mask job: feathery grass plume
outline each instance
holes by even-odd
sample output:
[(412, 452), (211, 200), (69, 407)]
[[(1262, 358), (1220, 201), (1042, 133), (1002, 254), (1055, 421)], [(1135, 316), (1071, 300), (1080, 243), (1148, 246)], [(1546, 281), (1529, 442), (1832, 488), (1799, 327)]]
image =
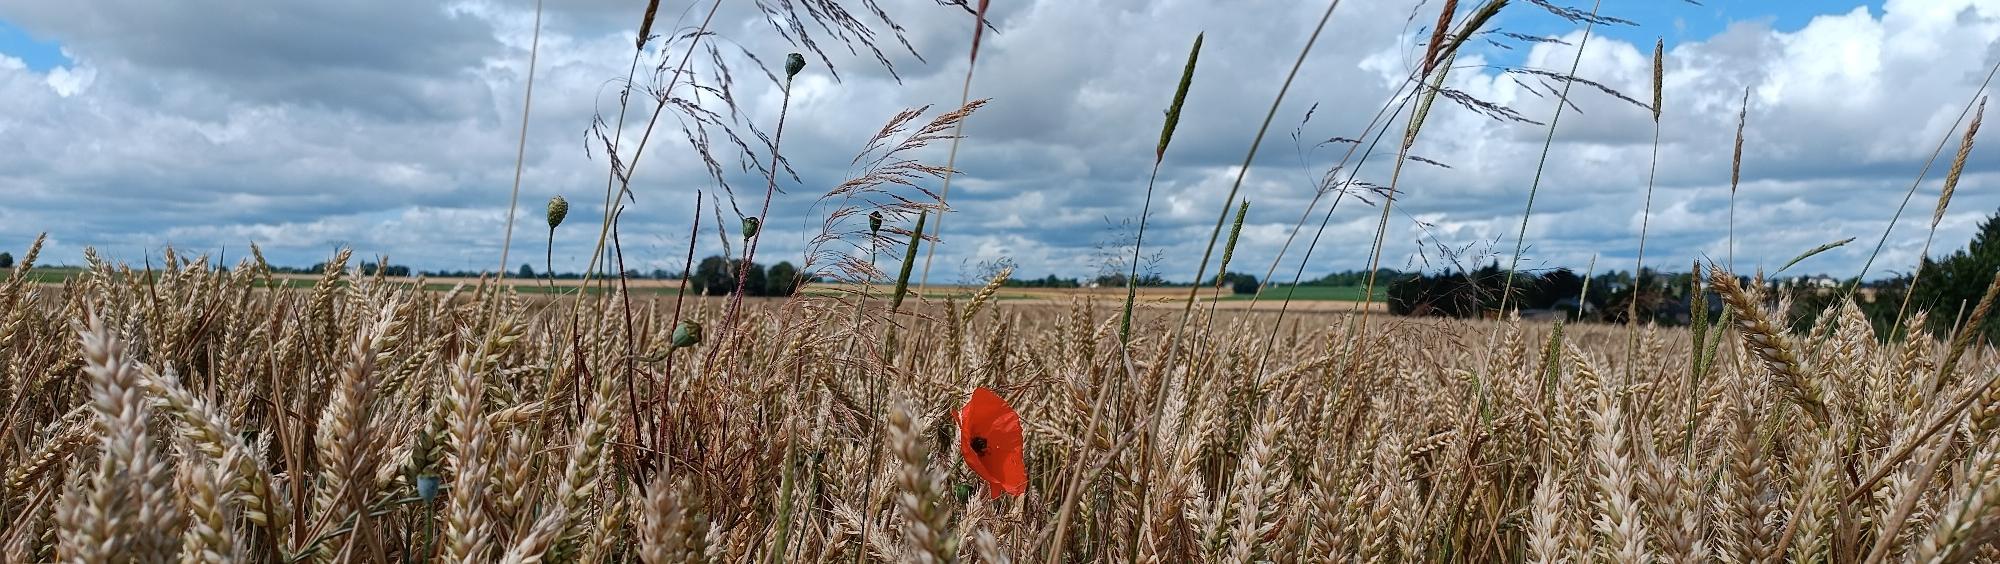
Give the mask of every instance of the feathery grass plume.
[[(1456, 54), (1456, 49), (1444, 52), (1445, 61), (1431, 77), (1432, 81), (1429, 87), (1418, 93), (1419, 101), (1407, 124), (1381, 205), (1381, 209), (1371, 247), (1367, 281), (1364, 287), (1363, 300), (1356, 309), (1360, 312), (1359, 330), (1365, 331), (1375, 291), (1381, 256), (1391, 214), (1400, 182), (1400, 175), (1408, 156), (1409, 150), (1414, 144), (1435, 98), (1442, 91)], [(1473, 26), (1492, 16), (1483, 6), (1467, 24), (1467, 31), (1476, 30)], [(1487, 7), (1505, 2), (1489, 2)]]
[(1120, 323), (1120, 347), (1129, 347), (1133, 312), (1136, 300), (1138, 269), (1146, 229), (1150, 216), (1150, 207), (1157, 175), (1174, 132), (1178, 124), (1197, 64), (1205, 33), (1199, 33), (1191, 48), (1175, 93), (1166, 112), (1159, 142), (1156, 149), (1156, 157), (1150, 174), (1134, 243), (1129, 273), (1126, 280), (1127, 294)]
[(1770, 324), (1761, 307), (1741, 287), (1734, 276), (1713, 263), (1710, 267), (1711, 284), (1732, 309), (1745, 346), (1767, 366), (1775, 384), (1816, 422), (1823, 426), (1829, 424), (1827, 411), (1819, 383), (1809, 378), (1802, 368), (1789, 339)]
[(78, 328), (84, 358), (88, 401), (96, 415), (96, 426), (101, 434), (98, 464), (85, 489), (69, 491), (63, 498), (57, 516), (60, 525), (58, 553), (67, 561), (102, 562), (120, 561), (163, 562), (179, 552), (178, 534), (185, 514), (177, 507), (172, 493), (170, 465), (160, 459), (147, 429), (151, 409), (125, 341), (113, 336), (101, 317), (91, 312), (86, 323)]

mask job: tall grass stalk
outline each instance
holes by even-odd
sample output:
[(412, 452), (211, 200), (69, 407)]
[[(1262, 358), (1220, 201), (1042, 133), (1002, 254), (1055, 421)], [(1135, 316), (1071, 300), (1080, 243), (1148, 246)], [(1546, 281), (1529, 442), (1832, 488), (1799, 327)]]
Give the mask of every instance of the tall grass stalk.
[(802, 55), (795, 53), (788, 56), (788, 65), (782, 91), (780, 113), (771, 142), (771, 162), (767, 183), (767, 188), (758, 216), (746, 219), (746, 227), (743, 258), (737, 269), (736, 283), (725, 318), (721, 339), (717, 344), (717, 349), (728, 348), (733, 350), (742, 301), (747, 289), (748, 273), (754, 262), (756, 251), (763, 237), (762, 225), (770, 224), (769, 212), (781, 169), (781, 145), (789, 112), (789, 103), (792, 98), (792, 88), (797, 70), (791, 66), (794, 61), (803, 61)]
[(1637, 255), (1635, 260), (1634, 281), (1631, 297), (1627, 302), (1626, 324), (1627, 328), (1627, 348), (1624, 375), (1625, 381), (1629, 386), (1632, 365), (1631, 361), (1632, 351), (1638, 344), (1638, 304), (1646, 278), (1644, 268), (1645, 249), (1650, 221), (1650, 205), (1657, 175), (1659, 140), (1661, 125), (1660, 119), (1663, 101), (1663, 39), (1656, 39), (1652, 69), (1653, 102), (1652, 115), (1654, 128), (1647, 184), (1642, 205), (1641, 227)]
[[(1192, 309), (1200, 288), (1199, 282), (1204, 275), (1223, 227), (1235, 205), (1236, 197), (1270, 125), (1303, 64), (1341, 0), (1331, 0), (1312, 30), (1281, 85), (1259, 127), (1225, 199), (1195, 275), (1196, 284), (1192, 286), (1175, 329), (1171, 334), (1168, 352), (1157, 370), (1159, 386), (1145, 396), (1146, 430), (1141, 438), (1140, 459), (1150, 461), (1156, 441), (1157, 426), (1172, 365), (1176, 360)], [(1052, 564), (1062, 552), (1067, 539), (1066, 533), (1069, 513), (1074, 504), (1072, 499), (1066, 501), (1060, 512), (1050, 555)], [(1148, 463), (1140, 472), (1138, 499), (1147, 500), (1150, 493), (1149, 481), (1153, 465)]]
[[(500, 262), (496, 277), (497, 281), (504, 282), (509, 262), (509, 254), (514, 222), (518, 207), (521, 179), (523, 174), (525, 159), (525, 147), (532, 104), (533, 91), (539, 50), (539, 37), (543, 4), (542, 0), (537, 0), (530, 50), (530, 54), (521, 115), (521, 125), (518, 136), (516, 160), (508, 210), (506, 218)], [(551, 237), (554, 231), (551, 225)]]
[[(608, 167), (602, 220), (598, 237), (589, 262), (582, 273), (579, 288), (587, 288), (597, 275), (610, 240), (615, 203), (621, 194), (629, 191), (631, 180), (635, 175), (660, 117), (668, 108), (672, 93), (682, 82), (700, 42), (709, 35), (708, 30), (723, 0), (714, 0), (702, 22), (691, 35), (690, 44), (660, 93), (645, 127), (630, 157), (613, 158), (616, 165)], [(621, 89), (619, 109), (607, 149), (615, 154), (619, 151), (631, 99), (638, 62), (645, 52), (646, 36), (638, 39)], [(642, 20), (642, 28), (649, 32), (651, 18)]]
[[(1594, 31), (1595, 19), (1585, 22), (1583, 34), (1577, 45), (1567, 77), (1572, 80), (1565, 80), (1559, 94), (1546, 131), (1544, 142), (1531, 183), (1520, 226), (1517, 232), (1516, 245), (1510, 259), (1501, 293), (1500, 312), (1506, 312), (1512, 293), (1512, 284), (1524, 249), (1525, 235), (1534, 208), (1534, 204), (1553, 144), (1553, 140), (1565, 108), (1569, 104), (1569, 93), (1579, 69), (1581, 59)], [(1601, 5), (1601, 0), (1594, 0), (1591, 14), (1594, 19)]]
[[(952, 179), (956, 175), (955, 160), (962, 140), (965, 120), (959, 120), (954, 126), (938, 201), (940, 214), (935, 224), (935, 231), (931, 234), (932, 238), (941, 240), (945, 207), (948, 203)], [(968, 61), (968, 67), (962, 83), (959, 107), (964, 107), (970, 102), (969, 93), (981, 42), (987, 22), (985, 17), (990, 0), (980, 0), (974, 16), (974, 27)], [(929, 269), (937, 247), (933, 245), (927, 250), (923, 268), (919, 283), (919, 295), (927, 288)]]
[(1126, 281), (1127, 293), (1120, 325), (1120, 342), (1122, 347), (1129, 347), (1133, 312), (1135, 303), (1139, 263), (1157, 175), (1177, 124), (1192, 80), (1205, 34), (1198, 34), (1191, 48), (1182, 74), (1174, 95), (1166, 112), (1159, 143), (1156, 149), (1156, 157), (1149, 175), (1144, 201), (1135, 239), (1128, 277)]
[(1975, 104), (1980, 101), (1997, 73), (2000, 73), (2000, 61), (1996, 61), (1973, 94), (1967, 101), (1958, 116), (1941, 136), (1937, 144), (1909, 188), (1886, 226), (1876, 245), (1866, 260), (1860, 272), (1848, 286), (1843, 295), (1843, 299), (1851, 299), (1870, 271), (1873, 263), (1880, 253), (1914, 194), (1959, 126), (1973, 110)]
[(1902, 327), (1911, 301), (1926, 269), (1922, 267), (1930, 262), (1928, 253), (1938, 228), (1947, 210), (1973, 146), (1976, 135), (1980, 128), (1987, 99), (1982, 97), (1971, 120), (1965, 129), (1959, 149), (1946, 175), (1930, 220), (1924, 244), (1920, 250), (1918, 266), (1912, 274), (1910, 283), (1906, 288), (1895, 319), (1895, 327)]
[(1747, 119), (1748, 98), (1751, 91), (1746, 87), (1740, 107), (1732, 154), (1727, 227), (1727, 266), (1734, 273), (1734, 250), (1736, 245), (1734, 234), (1736, 199), (1740, 182), (1744, 142), (1744, 132)]
[[(1399, 190), (1402, 169), (1408, 161), (1410, 149), (1417, 139), (1430, 108), (1441, 91), (1461, 45), (1475, 32), (1483, 27), (1505, 7), (1507, 0), (1491, 0), (1476, 9), (1467, 19), (1460, 33), (1453, 36), (1443, 48), (1433, 51), (1445, 59), (1443, 64), (1425, 66), (1432, 74), (1424, 78), (1431, 82), (1429, 88), (1417, 94), (1420, 101), (1408, 120), (1395, 160), (1388, 185), (1383, 196), (1382, 209), (1371, 246), (1367, 281), (1365, 285), (1363, 300), (1356, 307), (1359, 314), (1355, 319), (1356, 335), (1365, 334), (1371, 311), (1389, 219)], [(1357, 363), (1360, 355), (1356, 353), (1353, 357)]]

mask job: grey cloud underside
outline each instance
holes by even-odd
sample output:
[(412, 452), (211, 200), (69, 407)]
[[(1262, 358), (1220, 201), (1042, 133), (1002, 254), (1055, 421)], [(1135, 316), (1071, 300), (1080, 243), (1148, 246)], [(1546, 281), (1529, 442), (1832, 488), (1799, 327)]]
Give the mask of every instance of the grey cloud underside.
[[(86, 244), (134, 262), (163, 245), (237, 255), (253, 240), (277, 263), (310, 265), (341, 244), (429, 270), (497, 267), (534, 6), (529, 2), (149, 2), (0, 4), (0, 19), (62, 44), (93, 78), (73, 96), (59, 93), (48, 76), (0, 62), (0, 188), (0, 239), (17, 248), (41, 230), (55, 239), (44, 257), (73, 264)], [(1293, 2), (996, 1), (971, 94), (993, 101), (969, 121), (933, 279), (957, 281), (966, 264), (1008, 255), (1026, 275), (1095, 273), (1098, 248), (1138, 215), (1162, 112), (1195, 33), (1208, 34), (1187, 109), (1159, 177), (1146, 244), (1168, 278), (1189, 278), (1262, 115), (1322, 6)], [(1798, 268), (1846, 275), (1857, 272), (1907, 187), (2000, 52), (2000, 1), (1894, 2), (1873, 12), (1830, 14), (1797, 31), (1751, 21), (1669, 48), (1662, 142), (1646, 261), (1679, 270), (1693, 258), (1726, 256), (1730, 149), (1743, 90), (1751, 89), (1743, 183), (1736, 197), (1736, 262), (1770, 266), (1825, 241), (1861, 237)], [(931, 105), (933, 114), (957, 106), (971, 18), (931, 0), (883, 1), (922, 62), (856, 1), (901, 84), (863, 47), (851, 51), (805, 21), (841, 74), (835, 82), (815, 55), (795, 86), (782, 152), (801, 180), (782, 179), (759, 261), (799, 260), (826, 210), (819, 194), (859, 172), (848, 162), (887, 118), (903, 108)], [(1344, 2), (1304, 68), (1241, 190), (1254, 204), (1234, 269), (1263, 273), (1345, 145), (1316, 142), (1355, 135), (1398, 86), (1422, 39), (1407, 2)], [(641, 2), (551, 3), (545, 21), (513, 256), (541, 267), (541, 201), (561, 192), (575, 207), (554, 243), (558, 269), (580, 269), (590, 256), (604, 195), (607, 159), (587, 132), (594, 114), (613, 121)], [(1436, 248), (1470, 249), (1479, 264), (1511, 251), (1546, 128), (1491, 119), (1441, 101), (1413, 152), (1451, 167), (1409, 162), (1390, 224), (1384, 266), (1441, 266)], [(1523, 265), (1631, 268), (1653, 134), (1649, 111), (1576, 84), (1536, 199)], [(672, 117), (662, 119), (637, 173), (622, 231), (629, 267), (678, 269), (698, 189), (719, 194)], [(793, 49), (752, 2), (729, 2), (717, 15), (715, 48), (730, 60), (743, 138), (760, 156), (767, 150), (747, 125), (772, 134), (780, 91), (742, 52), (775, 66)], [(1471, 51), (1458, 59), (1451, 87), (1546, 123), (1556, 103), (1535, 77), (1503, 73), (1502, 66), (1566, 71), (1581, 31), (1555, 42)], [(1365, 268), (1381, 198), (1342, 198), (1307, 272)], [(1941, 250), (1964, 240), (1980, 217), (2000, 207), (2000, 160), (1982, 144), (1937, 235)], [(1650, 46), (1591, 38), (1580, 74), (1636, 98), (1650, 98)], [(1875, 271), (1906, 270), (1915, 259), (1944, 168), (1939, 162), (1913, 200)], [(708, 5), (664, 2), (656, 29), (672, 63)], [(755, 209), (766, 180), (742, 169), (732, 145), (717, 137), (716, 152), (741, 208)], [(1394, 155), (1377, 152), (1361, 168), (1359, 180), (1387, 184)], [(721, 252), (712, 214), (703, 203), (700, 254)], [(1310, 215), (1289, 262), (1319, 224), (1331, 194)], [(1549, 15), (1510, 7), (1501, 28)], [(635, 144), (643, 113), (633, 114), (625, 142)], [(943, 144), (916, 155), (942, 165)], [(655, 51), (641, 59), (642, 76), (663, 57)]]

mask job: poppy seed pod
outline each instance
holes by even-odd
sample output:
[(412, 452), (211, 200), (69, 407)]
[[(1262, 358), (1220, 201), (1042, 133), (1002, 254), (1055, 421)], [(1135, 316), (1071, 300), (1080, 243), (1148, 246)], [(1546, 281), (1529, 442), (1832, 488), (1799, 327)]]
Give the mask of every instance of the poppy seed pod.
[(788, 79), (793, 77), (803, 70), (806, 63), (804, 57), (799, 53), (788, 53), (786, 60), (785, 71)]
[(883, 215), (878, 211), (874, 211), (869, 214), (868, 221), (871, 234), (877, 234), (881, 230), (883, 223)]
[(440, 486), (440, 478), (435, 475), (426, 474), (418, 477), (416, 481), (416, 488), (420, 499), (427, 503), (435, 500), (439, 492)]
[(746, 217), (742, 219), (742, 225), (741, 229), (743, 238), (748, 239), (757, 236), (760, 230), (761, 222), (757, 217)]
[(546, 218), (550, 229), (553, 229), (563, 222), (568, 212), (568, 204), (562, 196), (558, 195), (552, 197), (547, 204)]
[(701, 342), (701, 324), (692, 320), (681, 320), (672, 335), (672, 347), (681, 348), (693, 346)]

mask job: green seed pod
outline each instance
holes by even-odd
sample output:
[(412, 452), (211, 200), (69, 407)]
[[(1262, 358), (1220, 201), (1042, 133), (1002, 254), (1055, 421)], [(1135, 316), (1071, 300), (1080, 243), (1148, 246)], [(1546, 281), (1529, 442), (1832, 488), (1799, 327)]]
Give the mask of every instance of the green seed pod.
[(748, 239), (757, 236), (760, 230), (761, 222), (757, 217), (744, 217), (742, 220), (742, 225), (741, 229), (743, 238)]
[(427, 474), (418, 476), (416, 483), (418, 494), (420, 499), (427, 503), (435, 500), (439, 492), (441, 479), (435, 475)]
[(785, 68), (787, 79), (790, 79), (802, 71), (806, 63), (804, 57), (799, 53), (791, 53), (787, 55)]
[(672, 347), (677, 348), (691, 347), (700, 343), (702, 338), (701, 325), (693, 320), (681, 320), (672, 335)]
[(882, 227), (883, 223), (883, 216), (878, 210), (870, 213), (868, 218), (871, 235), (878, 234)]
[(562, 196), (558, 195), (553, 197), (548, 201), (546, 216), (549, 227), (553, 229), (562, 223), (566, 216), (568, 211), (568, 204)]

